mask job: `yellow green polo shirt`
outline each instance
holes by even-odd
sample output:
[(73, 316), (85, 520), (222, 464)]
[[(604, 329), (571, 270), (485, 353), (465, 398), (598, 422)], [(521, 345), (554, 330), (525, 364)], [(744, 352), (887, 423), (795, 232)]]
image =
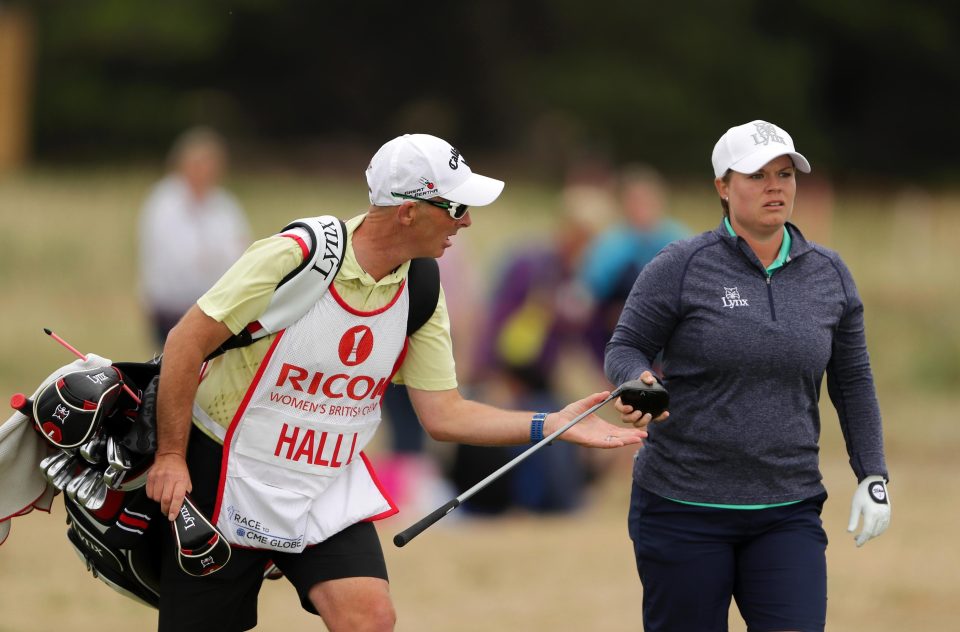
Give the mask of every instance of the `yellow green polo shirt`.
[[(276, 235), (255, 242), (197, 303), (202, 311), (237, 334), (263, 314), (279, 281), (301, 263), (303, 254), (298, 242), (287, 237)], [(449, 320), (442, 286), (438, 303), (429, 320), (410, 337), (405, 358), (393, 380), (421, 390), (447, 390), (457, 387)], [(246, 347), (233, 350), (214, 359), (207, 366), (195, 400), (211, 419), (225, 428), (229, 426), (275, 335), (269, 335)], [(352, 307), (361, 311), (373, 311), (386, 305), (392, 300), (409, 271), (409, 261), (378, 281), (365, 272), (357, 261), (352, 242), (353, 233), (366, 217), (362, 214), (347, 221), (347, 243), (341, 268), (334, 281), (337, 292)]]

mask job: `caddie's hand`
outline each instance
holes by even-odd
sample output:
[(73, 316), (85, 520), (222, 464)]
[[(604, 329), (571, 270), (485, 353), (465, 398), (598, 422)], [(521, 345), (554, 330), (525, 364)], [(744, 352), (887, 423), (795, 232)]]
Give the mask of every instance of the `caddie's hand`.
[[(624, 404), (619, 396), (614, 403), (616, 410), (620, 413), (622, 423), (631, 425), (635, 428), (641, 429), (645, 429), (651, 421), (656, 422), (661, 422), (665, 420), (669, 417), (669, 411), (665, 411), (654, 419), (650, 414), (645, 414), (629, 405)], [(644, 371), (641, 375), (639, 379), (646, 384), (651, 385), (655, 383), (656, 379), (650, 371)]]
[[(647, 436), (646, 430), (618, 427), (607, 422), (593, 412), (560, 436), (563, 440), (588, 447), (605, 448), (615, 448), (633, 444), (641, 444)], [(606, 391), (591, 395), (568, 405), (561, 411), (548, 415), (544, 427), (544, 435), (546, 436), (556, 431), (586, 411), (608, 398), (611, 392)]]
[(146, 492), (149, 498), (160, 503), (161, 512), (171, 521), (175, 519), (182, 505), (186, 493), (192, 491), (192, 485), (187, 465), (184, 456), (178, 453), (169, 452), (156, 456), (147, 478)]
[(865, 478), (858, 486), (853, 497), (849, 522), (847, 530), (852, 533), (856, 530), (861, 514), (863, 517), (863, 528), (855, 537), (856, 546), (860, 547), (869, 540), (882, 534), (890, 523), (891, 506), (885, 482), (882, 476), (876, 475)]

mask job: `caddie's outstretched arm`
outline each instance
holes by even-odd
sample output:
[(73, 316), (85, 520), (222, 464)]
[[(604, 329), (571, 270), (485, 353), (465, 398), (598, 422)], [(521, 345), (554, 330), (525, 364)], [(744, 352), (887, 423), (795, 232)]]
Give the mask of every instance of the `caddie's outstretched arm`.
[(197, 390), (200, 369), (206, 357), (226, 341), (232, 334), (227, 326), (206, 315), (195, 304), (168, 335), (161, 366), (157, 405), (157, 450), (154, 463), (149, 472), (146, 489), (148, 497), (160, 503), (161, 512), (173, 521), (183, 502), (184, 497), (192, 488), (186, 461), (186, 452), (192, 420), (192, 406)]
[[(503, 409), (463, 398), (457, 389), (429, 391), (407, 387), (412, 403), (425, 430), (433, 439), (476, 445), (520, 445), (531, 442), (531, 412)], [(562, 440), (589, 447), (612, 448), (641, 443), (648, 436), (644, 429), (626, 428), (610, 424), (594, 413), (561, 435)], [(608, 393), (596, 393), (566, 406), (563, 410), (549, 413), (543, 423), (542, 434), (547, 436), (607, 397)]]

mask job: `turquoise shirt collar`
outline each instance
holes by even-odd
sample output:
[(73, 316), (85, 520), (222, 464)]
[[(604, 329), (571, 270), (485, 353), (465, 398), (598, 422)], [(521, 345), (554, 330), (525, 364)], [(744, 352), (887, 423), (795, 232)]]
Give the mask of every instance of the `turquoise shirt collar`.
[[(789, 261), (789, 253), (792, 241), (789, 231), (785, 224), (783, 234), (783, 238), (781, 246), (777, 256), (774, 260), (766, 269), (768, 276), (778, 269), (782, 267), (785, 263)], [(737, 235), (733, 229), (728, 217), (724, 217), (724, 224), (730, 236), (735, 238)]]

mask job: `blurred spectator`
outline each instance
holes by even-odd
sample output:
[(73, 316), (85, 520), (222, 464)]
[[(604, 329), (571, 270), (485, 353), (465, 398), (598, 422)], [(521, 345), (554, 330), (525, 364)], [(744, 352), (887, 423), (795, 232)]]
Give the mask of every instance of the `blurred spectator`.
[[(577, 289), (575, 274), (582, 253), (596, 232), (596, 223), (582, 207), (568, 208), (549, 243), (525, 245), (506, 259), (492, 290), (487, 323), (476, 341), (477, 379), (481, 381), (485, 399), (504, 407), (518, 407), (536, 410), (556, 408), (559, 403), (555, 390), (555, 375), (560, 356), (568, 344), (580, 344), (589, 312)], [(575, 509), (580, 503), (588, 475), (586, 459), (578, 446), (559, 442), (535, 453), (506, 475), (467, 502), (466, 508), (476, 513), (495, 514), (515, 506), (535, 512), (563, 512)], [(522, 452), (526, 447), (493, 448), (458, 445), (451, 476), (460, 493)]]
[(243, 252), (250, 241), (248, 223), (236, 200), (218, 185), (226, 167), (227, 155), (225, 143), (219, 134), (209, 128), (193, 128), (181, 135), (173, 145), (169, 158), (170, 173), (153, 187), (142, 208), (139, 227), (139, 253), (141, 294), (150, 320), (155, 341), (162, 347), (168, 332), (188, 309), (227, 269)]
[(631, 165), (621, 170), (618, 189), (622, 220), (602, 233), (591, 243), (584, 256), (579, 272), (580, 281), (595, 302), (595, 321), (588, 334), (590, 347), (601, 366), (605, 347), (615, 327), (627, 297), (640, 271), (664, 246), (688, 234), (688, 230), (680, 223), (665, 216), (667, 189), (665, 182), (657, 171), (643, 165)]

